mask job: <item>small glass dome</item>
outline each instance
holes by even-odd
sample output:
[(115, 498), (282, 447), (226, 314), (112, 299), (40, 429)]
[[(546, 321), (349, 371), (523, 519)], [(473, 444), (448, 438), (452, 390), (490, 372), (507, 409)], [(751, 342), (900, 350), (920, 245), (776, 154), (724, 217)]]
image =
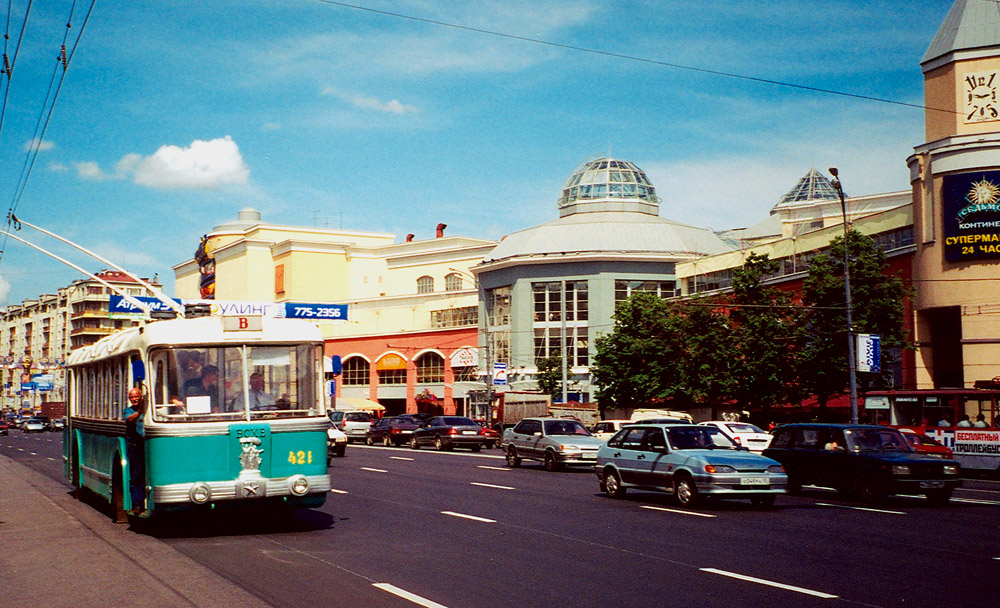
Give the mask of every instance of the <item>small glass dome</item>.
[(581, 202), (612, 201), (645, 201), (647, 205), (651, 204), (656, 206), (660, 201), (653, 186), (644, 172), (631, 162), (606, 158), (600, 158), (586, 163), (576, 170), (566, 182), (562, 190), (558, 203), (560, 209), (576, 205)]

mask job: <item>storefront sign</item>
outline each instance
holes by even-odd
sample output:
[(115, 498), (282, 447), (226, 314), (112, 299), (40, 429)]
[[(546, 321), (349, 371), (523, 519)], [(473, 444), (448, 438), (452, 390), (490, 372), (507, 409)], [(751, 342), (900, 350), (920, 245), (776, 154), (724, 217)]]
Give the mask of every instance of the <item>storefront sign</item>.
[(383, 356), (376, 361), (376, 371), (401, 370), (406, 370), (406, 361), (402, 356), (390, 353)]
[(944, 176), (942, 194), (943, 223), (945, 260), (958, 261), (1000, 258), (1000, 171), (979, 171), (975, 172)]
[(460, 367), (478, 367), (479, 358), (477, 349), (467, 348), (461, 348), (451, 355), (451, 365), (453, 368)]

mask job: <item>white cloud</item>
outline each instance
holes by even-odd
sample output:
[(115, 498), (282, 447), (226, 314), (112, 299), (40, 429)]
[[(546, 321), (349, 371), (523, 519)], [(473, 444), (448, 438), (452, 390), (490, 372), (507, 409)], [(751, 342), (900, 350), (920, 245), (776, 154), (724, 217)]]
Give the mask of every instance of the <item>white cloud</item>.
[(115, 177), (105, 173), (99, 166), (97, 162), (93, 161), (84, 161), (72, 163), (79, 177), (86, 180), (97, 181), (103, 181)]
[(68, 171), (69, 167), (63, 163), (57, 162), (52, 162), (48, 165), (47, 169), (52, 172), (62, 173)]
[(260, 130), (263, 132), (269, 132), (278, 131), (282, 129), (282, 124), (275, 122), (266, 122), (261, 125)]
[(10, 292), (11, 285), (1, 276), (0, 276), (0, 302), (7, 302)]
[(146, 157), (136, 154), (125, 155), (116, 165), (117, 172), (123, 176), (131, 175), (135, 183), (157, 189), (214, 189), (222, 186), (247, 184), (249, 177), (249, 171), (236, 144), (229, 135), (209, 141), (195, 140), (190, 146), (183, 148), (172, 145), (161, 146), (153, 155)]
[(39, 142), (38, 138), (34, 138), (25, 142), (23, 149), (25, 151), (30, 151), (36, 148), (40, 151), (46, 151), (54, 149), (55, 145), (53, 142), (45, 140)]
[(382, 101), (377, 98), (358, 94), (352, 94), (342, 93), (331, 87), (325, 87), (321, 92), (322, 95), (331, 96), (346, 102), (356, 108), (394, 114), (403, 114), (419, 112), (419, 110), (416, 106), (405, 104), (396, 99), (388, 101)]

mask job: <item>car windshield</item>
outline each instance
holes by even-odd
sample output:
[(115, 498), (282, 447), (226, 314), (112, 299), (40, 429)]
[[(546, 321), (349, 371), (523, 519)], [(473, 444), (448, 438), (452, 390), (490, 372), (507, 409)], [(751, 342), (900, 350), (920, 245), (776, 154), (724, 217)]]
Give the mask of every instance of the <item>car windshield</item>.
[(855, 450), (864, 451), (874, 450), (911, 452), (912, 450), (907, 441), (898, 430), (885, 428), (887, 429), (852, 429), (845, 431), (850, 447)]
[(713, 427), (693, 426), (685, 428), (668, 428), (668, 436), (670, 444), (675, 450), (694, 449), (738, 449), (737, 445), (730, 440), (724, 433)]
[(575, 435), (590, 436), (591, 434), (580, 422), (573, 420), (553, 420), (551, 421), (546, 421), (544, 426), (546, 435), (550, 436), (555, 435)]
[(464, 417), (443, 417), (442, 419), (444, 425), (453, 426), (478, 426), (474, 421), (468, 418)]

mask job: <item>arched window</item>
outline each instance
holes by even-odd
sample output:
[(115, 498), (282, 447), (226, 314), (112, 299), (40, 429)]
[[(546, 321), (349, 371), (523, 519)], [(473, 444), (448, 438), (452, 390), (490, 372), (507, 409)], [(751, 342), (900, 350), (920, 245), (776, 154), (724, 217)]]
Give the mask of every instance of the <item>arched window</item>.
[(433, 352), (429, 352), (420, 356), (416, 361), (417, 383), (439, 383), (444, 382), (444, 360), (442, 356)]
[(356, 356), (344, 361), (341, 379), (342, 385), (347, 386), (360, 386), (369, 385), (370, 363), (362, 357)]
[(432, 293), (434, 290), (434, 281), (433, 277), (429, 276), (423, 276), (417, 279), (417, 294)]
[(463, 282), (462, 278), (459, 274), (455, 273), (451, 273), (445, 276), (445, 290), (450, 292), (451, 291), (458, 291), (463, 289)]

